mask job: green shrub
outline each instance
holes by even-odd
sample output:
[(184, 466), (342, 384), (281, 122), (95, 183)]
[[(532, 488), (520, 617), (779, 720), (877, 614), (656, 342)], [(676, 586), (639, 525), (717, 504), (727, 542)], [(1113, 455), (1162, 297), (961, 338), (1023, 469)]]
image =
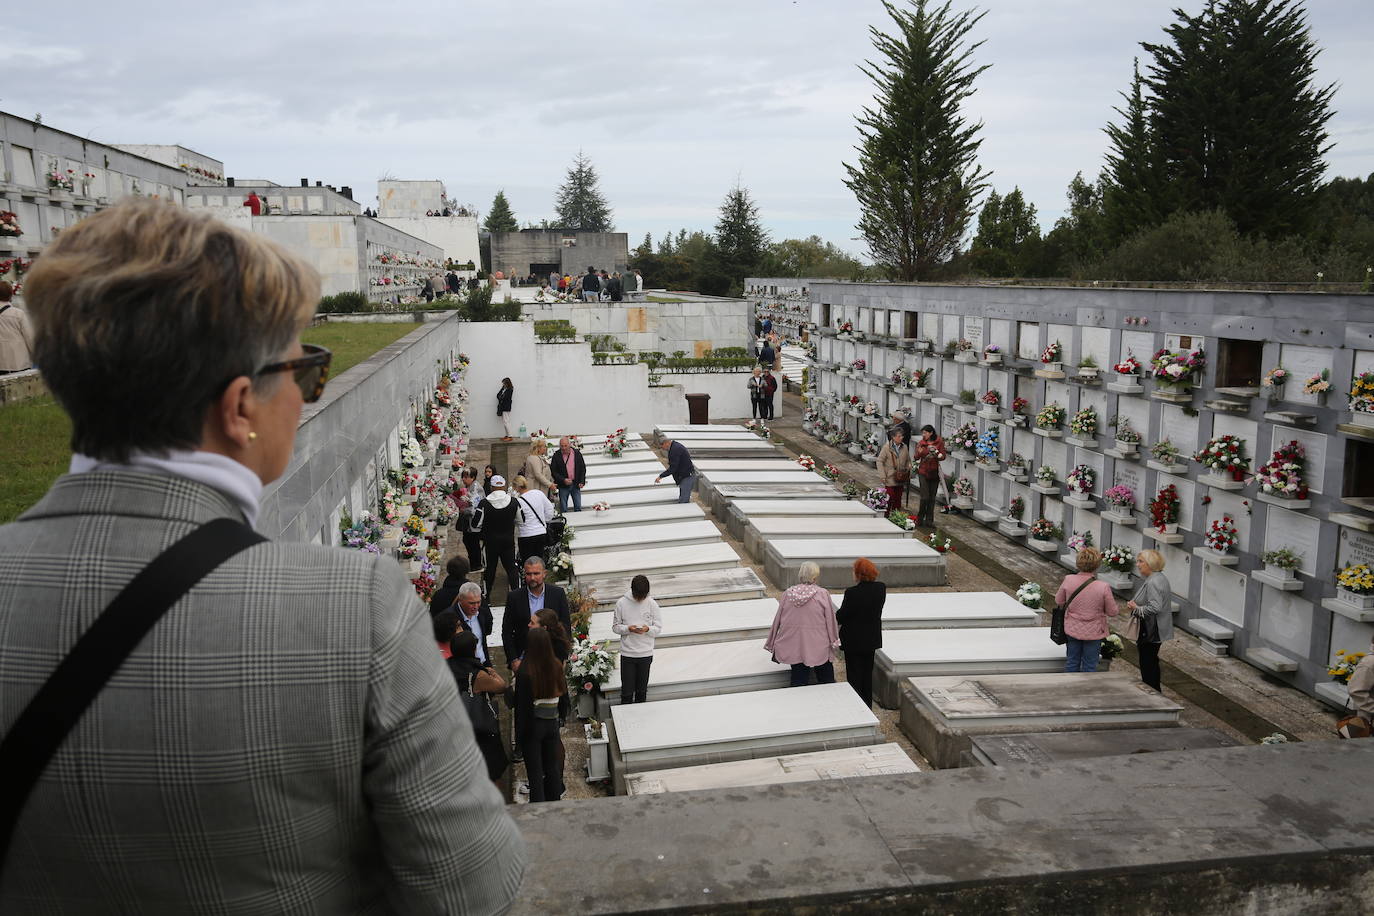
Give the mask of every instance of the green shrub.
[(321, 297), (316, 311), (318, 314), (331, 313), (337, 314), (363, 312), (373, 310), (373, 305), (363, 293), (354, 291), (350, 291)]

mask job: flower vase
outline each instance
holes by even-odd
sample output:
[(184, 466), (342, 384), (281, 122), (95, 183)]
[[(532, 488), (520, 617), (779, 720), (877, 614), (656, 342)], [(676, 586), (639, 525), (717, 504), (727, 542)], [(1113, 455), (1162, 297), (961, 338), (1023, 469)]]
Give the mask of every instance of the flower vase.
[(1266, 563), (1264, 567), (1265, 573), (1277, 579), (1288, 581), (1296, 579), (1296, 571), (1292, 569), (1288, 569), (1270, 564)]
[(1364, 609), (1374, 609), (1374, 594), (1361, 594), (1342, 588), (1338, 588), (1338, 599), (1357, 608)]
[(579, 719), (589, 719), (594, 717), (596, 708), (596, 699), (593, 692), (582, 692), (577, 695), (576, 711)]
[(1062, 362), (1049, 362), (1044, 364), (1047, 371), (1056, 372), (1062, 372), (1063, 366)]
[(1245, 474), (1243, 468), (1239, 466), (1234, 466), (1229, 469), (1233, 481), (1239, 483), (1243, 483)]
[(1166, 523), (1158, 527), (1161, 533), (1167, 535), (1172, 535), (1177, 533), (1178, 529), (1178, 523)]
[(603, 723), (600, 737), (592, 737), (592, 726), (588, 724), (583, 726), (588, 749), (587, 770), (587, 777), (589, 781), (606, 779), (610, 777), (609, 757), (609, 742), (606, 727)]

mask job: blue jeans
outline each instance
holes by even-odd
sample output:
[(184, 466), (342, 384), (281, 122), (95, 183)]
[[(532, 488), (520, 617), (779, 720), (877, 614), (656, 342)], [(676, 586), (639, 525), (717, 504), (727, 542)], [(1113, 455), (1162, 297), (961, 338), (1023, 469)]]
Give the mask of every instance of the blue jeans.
[(810, 680), (810, 676), (813, 671), (816, 677), (816, 683), (821, 684), (835, 683), (834, 662), (828, 661), (822, 665), (813, 667), (799, 663), (790, 665), (791, 672), (790, 687), (807, 686)]
[(1066, 650), (1067, 650), (1065, 672), (1096, 672), (1098, 665), (1102, 640), (1081, 640), (1071, 637), (1067, 637)]
[(567, 511), (567, 506), (570, 497), (573, 505), (573, 511), (581, 512), (581, 490), (577, 485), (569, 486), (563, 486), (561, 485), (557, 487), (558, 493), (559, 512), (563, 512)]
[(689, 503), (696, 481), (696, 477), (693, 473), (678, 483), (679, 489), (679, 503)]

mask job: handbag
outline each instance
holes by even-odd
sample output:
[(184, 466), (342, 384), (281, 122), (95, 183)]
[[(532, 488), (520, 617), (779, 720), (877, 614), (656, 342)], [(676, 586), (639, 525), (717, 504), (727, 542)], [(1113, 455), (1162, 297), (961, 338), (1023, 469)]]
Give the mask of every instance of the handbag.
[(1063, 606), (1056, 604), (1051, 610), (1051, 617), (1050, 638), (1057, 645), (1065, 645), (1068, 639), (1065, 629), (1065, 615), (1068, 605), (1090, 584), (1096, 580), (1094, 576), (1082, 583), (1069, 597)]
[(1338, 720), (1335, 726), (1335, 732), (1340, 739), (1368, 738), (1374, 733), (1374, 728), (1369, 720), (1356, 713), (1344, 717)]
[(3, 863), (16, 824), (30, 793), (54, 754), (112, 676), (168, 610), (208, 574), (240, 552), (267, 539), (239, 521), (223, 518), (211, 521), (177, 541), (148, 564), (120, 592), (78, 640), (20, 714), (0, 744), (0, 771), (7, 775), (0, 783), (0, 867)]
[(546, 526), (546, 530), (549, 540), (549, 547), (551, 549), (560, 543), (567, 526), (567, 520), (565, 515), (559, 511), (555, 513)]
[(1138, 642), (1140, 637), (1141, 623), (1140, 618), (1132, 612), (1128, 615), (1128, 619), (1122, 629), (1122, 635), (1127, 639)]
[(467, 691), (463, 695), (463, 704), (468, 714), (474, 733), (479, 736), (493, 737), (499, 735), (498, 717), (488, 695), (474, 692), (473, 687), (476, 671), (469, 675)]

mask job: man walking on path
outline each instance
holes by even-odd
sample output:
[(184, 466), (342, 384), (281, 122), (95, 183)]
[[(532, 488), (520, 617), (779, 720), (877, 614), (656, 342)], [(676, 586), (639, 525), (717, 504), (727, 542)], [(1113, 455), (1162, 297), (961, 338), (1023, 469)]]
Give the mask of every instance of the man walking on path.
[(689, 503), (696, 480), (693, 462), (687, 449), (683, 444), (670, 438), (665, 438), (663, 442), (669, 462), (668, 468), (654, 479), (657, 484), (663, 477), (671, 475), (674, 481), (679, 487), (679, 503)]

